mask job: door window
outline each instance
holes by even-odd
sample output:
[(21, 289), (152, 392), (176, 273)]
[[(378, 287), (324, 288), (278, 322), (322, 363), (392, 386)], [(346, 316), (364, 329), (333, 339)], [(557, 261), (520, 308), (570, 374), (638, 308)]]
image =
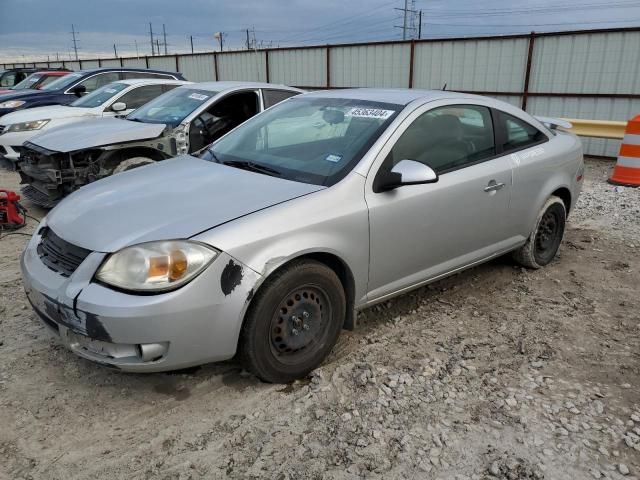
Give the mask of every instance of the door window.
[(392, 149), (383, 168), (391, 169), (395, 164), (405, 159), (413, 160), (426, 164), (439, 174), (468, 166), (495, 156), (496, 152), (491, 112), (487, 107), (472, 105), (452, 105), (433, 109), (421, 115), (405, 130)]
[(197, 151), (213, 142), (234, 128), (258, 113), (259, 106), (257, 93), (254, 91), (248, 91), (228, 95), (217, 102), (204, 112), (194, 119), (191, 123), (189, 135), (190, 147), (191, 152)]
[(16, 76), (17, 76), (16, 72), (7, 72), (3, 74), (2, 75), (0, 79), (0, 86), (3, 87), (11, 87), (18, 83), (16, 80)]
[(299, 94), (299, 92), (290, 91), (282, 90), (268, 90), (264, 89), (263, 92), (263, 96), (265, 109), (270, 107), (286, 99)]
[(160, 95), (164, 92), (163, 85), (147, 85), (136, 88), (128, 92), (115, 101), (125, 103), (128, 109), (136, 109)]
[(120, 79), (120, 72), (105, 72), (93, 76), (79, 83), (82, 85), (86, 88), (86, 92), (89, 93), (109, 83), (116, 81)]
[(504, 132), (504, 138), (502, 142), (502, 147), (503, 153), (508, 153), (512, 151), (519, 150), (538, 144), (547, 139), (545, 134), (525, 121), (510, 115), (503, 112), (499, 112), (500, 121)]

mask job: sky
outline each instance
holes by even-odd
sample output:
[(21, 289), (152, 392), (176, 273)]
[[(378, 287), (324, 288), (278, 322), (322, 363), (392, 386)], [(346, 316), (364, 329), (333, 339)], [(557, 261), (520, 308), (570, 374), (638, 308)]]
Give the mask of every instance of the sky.
[[(195, 52), (220, 49), (214, 33), (223, 32), (224, 50), (245, 48), (247, 27), (258, 47), (325, 44), (402, 39), (402, 11), (406, 0), (226, 0), (0, 0), (0, 62), (53, 60), (57, 57), (68, 60), (73, 56), (72, 23), (76, 32), (79, 58), (114, 57), (114, 46), (119, 56), (151, 55), (149, 21), (158, 40), (163, 43), (162, 28), (167, 28), (167, 53), (183, 53), (191, 50), (190, 39), (192, 35)], [(535, 31), (553, 31), (640, 26), (640, 0), (487, 0), (413, 0), (416, 11), (422, 10), (422, 38), (461, 36), (497, 35)], [(408, 37), (417, 36), (416, 29), (406, 31)]]

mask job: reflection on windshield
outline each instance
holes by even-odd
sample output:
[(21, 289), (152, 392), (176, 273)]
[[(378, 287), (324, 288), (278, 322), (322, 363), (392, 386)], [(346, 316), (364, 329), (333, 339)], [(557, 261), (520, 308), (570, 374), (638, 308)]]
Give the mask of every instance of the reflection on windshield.
[(83, 76), (85, 74), (78, 72), (66, 75), (50, 83), (42, 88), (42, 90), (55, 90), (62, 89), (66, 88), (73, 83)]
[(127, 84), (115, 82), (104, 86), (82, 97), (70, 104), (71, 107), (91, 108), (98, 107), (106, 102), (128, 87)]
[(28, 89), (30, 88), (42, 78), (42, 75), (36, 74), (32, 74), (11, 88), (14, 90)]
[(296, 97), (277, 105), (249, 120), (214, 144), (201, 158), (233, 166), (250, 166), (255, 172), (260, 167), (277, 171), (282, 178), (319, 185), (332, 185), (348, 174), (401, 109), (400, 105), (349, 99)]
[(128, 116), (127, 119), (146, 123), (162, 123), (177, 126), (181, 121), (198, 108), (207, 102), (218, 93), (214, 91), (200, 90), (189, 88), (179, 87), (158, 97), (140, 108)]

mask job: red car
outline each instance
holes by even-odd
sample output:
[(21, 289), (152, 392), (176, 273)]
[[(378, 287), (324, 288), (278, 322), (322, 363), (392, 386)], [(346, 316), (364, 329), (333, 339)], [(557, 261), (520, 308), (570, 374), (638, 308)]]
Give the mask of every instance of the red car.
[(34, 72), (12, 87), (8, 89), (0, 89), (0, 95), (7, 93), (10, 93), (16, 90), (29, 89), (40, 89), (60, 77), (71, 73), (71, 71), (65, 70), (43, 70), (41, 71)]

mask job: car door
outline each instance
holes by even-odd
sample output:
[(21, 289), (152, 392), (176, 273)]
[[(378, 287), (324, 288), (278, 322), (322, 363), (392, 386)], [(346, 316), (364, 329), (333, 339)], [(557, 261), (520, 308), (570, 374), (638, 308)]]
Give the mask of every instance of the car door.
[[(496, 154), (494, 127), (490, 107), (480, 104), (448, 104), (444, 101), (429, 103), (412, 113), (386, 144), (368, 176), (365, 197), (369, 208), (370, 228), (370, 253), (369, 300), (373, 300), (437, 277), (484, 259), (505, 248), (510, 243), (506, 238), (506, 224), (511, 188), (511, 164), (507, 158)], [(382, 175), (403, 159), (415, 160), (430, 166), (439, 176), (437, 183), (403, 186), (390, 191), (375, 193), (373, 187), (376, 175)]]
[(260, 99), (257, 90), (246, 90), (230, 93), (217, 100), (202, 111), (190, 122), (189, 131), (189, 152), (195, 152), (210, 144), (250, 118), (260, 112)]

